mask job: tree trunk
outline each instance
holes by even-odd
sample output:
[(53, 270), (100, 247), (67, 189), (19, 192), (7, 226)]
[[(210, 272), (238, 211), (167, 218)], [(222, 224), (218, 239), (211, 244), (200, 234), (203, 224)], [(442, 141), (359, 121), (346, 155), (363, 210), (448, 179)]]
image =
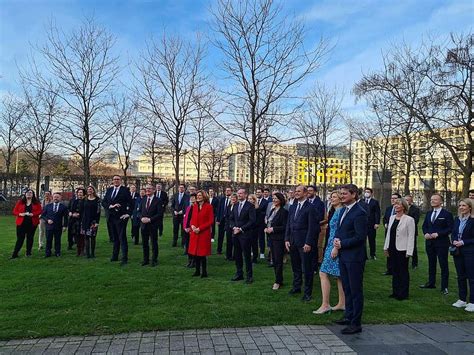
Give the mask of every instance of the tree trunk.
[[(175, 149), (175, 181), (176, 187), (178, 187), (180, 183), (179, 171), (180, 163), (180, 155), (179, 142), (176, 142)], [(187, 177), (183, 176), (183, 183), (185, 182), (186, 178)]]

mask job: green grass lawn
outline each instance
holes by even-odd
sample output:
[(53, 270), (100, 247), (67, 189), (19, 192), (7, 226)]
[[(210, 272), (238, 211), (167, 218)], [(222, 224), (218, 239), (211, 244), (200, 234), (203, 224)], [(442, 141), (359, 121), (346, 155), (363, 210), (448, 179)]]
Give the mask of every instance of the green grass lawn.
[[(100, 334), (135, 331), (196, 328), (258, 326), (284, 324), (328, 324), (342, 316), (340, 312), (316, 317), (311, 311), (318, 308), (321, 300), (319, 278), (315, 277), (313, 301), (307, 304), (302, 303), (299, 297), (292, 297), (287, 294), (292, 281), (290, 264), (285, 265), (285, 287), (276, 292), (271, 289), (274, 279), (273, 270), (261, 262), (254, 269), (254, 283), (250, 285), (230, 282), (236, 268), (233, 263), (226, 262), (221, 254), (209, 257), (209, 279), (191, 277), (193, 270), (185, 268), (186, 259), (181, 248), (171, 248), (171, 220), (166, 220), (164, 237), (159, 241), (160, 251), (159, 266), (155, 268), (141, 266), (142, 254), (141, 246), (129, 245), (129, 265), (125, 267), (109, 262), (112, 247), (106, 235), (105, 222), (100, 227), (95, 261), (76, 257), (73, 251), (65, 251), (66, 239), (63, 234), (63, 257), (44, 259), (43, 254), (37, 251), (37, 234), (32, 258), (25, 258), (23, 248), (19, 259), (9, 260), (16, 239), (14, 218), (1, 216), (0, 224), (0, 339), (81, 334)], [(363, 323), (386, 323), (473, 320), (473, 315), (450, 306), (457, 298), (456, 272), (450, 259), (450, 295), (442, 296), (438, 290), (421, 290), (417, 286), (427, 280), (427, 264), (423, 243), (420, 238), (420, 267), (411, 273), (410, 300), (401, 302), (388, 298), (391, 291), (391, 278), (381, 275), (385, 268), (385, 259), (382, 255), (382, 236), (378, 234), (378, 260), (367, 262), (365, 277), (365, 308), (363, 318)], [(332, 305), (338, 295), (334, 292)]]

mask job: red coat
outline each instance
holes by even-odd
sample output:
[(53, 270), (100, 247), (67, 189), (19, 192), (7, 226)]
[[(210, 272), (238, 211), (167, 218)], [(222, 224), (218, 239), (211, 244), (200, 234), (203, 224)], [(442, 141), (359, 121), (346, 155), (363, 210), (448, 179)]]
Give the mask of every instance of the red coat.
[(207, 202), (202, 205), (202, 209), (200, 211), (198, 203), (195, 204), (192, 208), (193, 208), (191, 217), (190, 226), (194, 226), (200, 229), (200, 232), (197, 234), (190, 230), (190, 239), (189, 244), (188, 253), (195, 256), (206, 256), (211, 255), (211, 228), (214, 222), (214, 218), (213, 207)]
[[(20, 213), (24, 213), (26, 208), (26, 204), (24, 204), (22, 200), (19, 200), (16, 204), (13, 210), (13, 215), (17, 216), (16, 221), (16, 225), (18, 226), (22, 224), (24, 219), (24, 217), (23, 216), (19, 216)], [(41, 215), (42, 209), (41, 204), (39, 203), (33, 203), (32, 206), (32, 211), (33, 215), (32, 218), (32, 222), (33, 226), (37, 226), (39, 223), (39, 216)]]

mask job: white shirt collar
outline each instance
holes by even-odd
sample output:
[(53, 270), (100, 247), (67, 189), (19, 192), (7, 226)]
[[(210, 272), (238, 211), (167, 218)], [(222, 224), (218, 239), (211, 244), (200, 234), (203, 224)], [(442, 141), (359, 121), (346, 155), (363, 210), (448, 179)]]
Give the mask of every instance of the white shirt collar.
[(356, 206), (357, 201), (356, 201), (351, 204), (347, 206), (346, 205), (347, 211), (348, 212), (355, 204)]
[(434, 208), (433, 211), (437, 213), (439, 213), (442, 209), (442, 207), (437, 207), (439, 208)]

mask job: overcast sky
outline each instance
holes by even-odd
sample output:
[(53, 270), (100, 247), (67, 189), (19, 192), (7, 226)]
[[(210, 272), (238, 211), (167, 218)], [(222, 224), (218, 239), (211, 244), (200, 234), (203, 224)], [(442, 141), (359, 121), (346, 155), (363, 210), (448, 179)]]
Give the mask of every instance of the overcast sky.
[[(472, 30), (474, 19), (474, 0), (445, 1), (409, 0), (328, 0), (321, 1), (300, 0), (286, 0), (283, 5), (286, 12), (304, 20), (308, 30), (307, 45), (315, 44), (322, 35), (337, 44), (324, 66), (315, 77), (330, 86), (336, 85), (347, 93), (344, 103), (345, 110), (355, 113), (362, 111), (363, 104), (356, 105), (350, 91), (354, 83), (361, 77), (361, 73), (377, 69), (380, 65), (381, 52), (402, 41), (412, 44), (419, 43), (426, 34), (442, 37), (450, 33)], [(131, 0), (125, 1), (87, 0), (0, 0), (0, 93), (18, 90), (17, 63), (24, 66), (30, 47), (29, 43), (41, 43), (44, 39), (44, 28), (52, 17), (66, 32), (78, 25), (83, 17), (93, 14), (99, 22), (117, 36), (117, 49), (124, 63), (138, 54), (151, 34), (159, 35), (164, 30), (192, 38), (196, 32), (208, 33), (210, 16), (208, 10), (214, 1), (184, 0)], [(215, 68), (220, 55), (211, 46), (207, 62), (208, 68)]]

